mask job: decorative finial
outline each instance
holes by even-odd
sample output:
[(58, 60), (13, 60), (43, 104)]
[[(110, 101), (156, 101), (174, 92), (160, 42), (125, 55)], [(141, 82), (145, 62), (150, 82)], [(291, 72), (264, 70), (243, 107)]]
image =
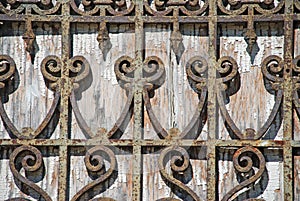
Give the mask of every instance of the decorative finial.
[(170, 37), (171, 47), (176, 56), (176, 60), (179, 65), (179, 62), (183, 52), (184, 52), (184, 46), (182, 42), (183, 40), (183, 38), (179, 28), (178, 15), (177, 15), (176, 19), (173, 24), (173, 30)]
[(246, 34), (245, 32), (245, 37), (244, 37), (248, 45), (249, 52), (251, 55), (253, 48), (254, 44), (256, 44), (257, 40), (257, 36), (254, 29), (247, 29)]
[(34, 60), (35, 52), (35, 48), (34, 44), (36, 37), (33, 31), (31, 22), (30, 20), (26, 20), (25, 25), (25, 30), (26, 30), (22, 37), (22, 38), (25, 42), (26, 46), (25, 49), (30, 55), (31, 57), (31, 61), (33, 64)]
[(99, 47), (101, 50), (102, 51), (104, 60), (105, 60), (106, 56), (110, 49), (111, 49), (112, 45), (110, 41), (110, 39), (108, 31), (106, 24), (104, 21), (100, 23), (99, 32), (97, 38), (98, 44), (99, 42)]

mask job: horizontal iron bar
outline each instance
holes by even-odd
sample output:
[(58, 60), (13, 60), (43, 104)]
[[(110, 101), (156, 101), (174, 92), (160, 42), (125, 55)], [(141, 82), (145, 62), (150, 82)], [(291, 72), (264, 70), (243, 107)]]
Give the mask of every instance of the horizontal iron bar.
[[(174, 146), (172, 145), (179, 146), (206, 146), (213, 145), (217, 147), (227, 146), (232, 147), (236, 147), (249, 146), (247, 145), (258, 147), (275, 147), (279, 148), (285, 146), (286, 141), (278, 140), (211, 140), (207, 141), (199, 140), (142, 140), (114, 140), (105, 141), (98, 139), (89, 139), (85, 140), (75, 139), (34, 139), (30, 140), (16, 139), (0, 139), (0, 146), (11, 146), (22, 145), (45, 146), (63, 146), (61, 145), (70, 146), (88, 146), (86, 145), (93, 146), (99, 145), (114, 146), (130, 146), (137, 145), (146, 147), (149, 146)], [(295, 147), (300, 147), (300, 141), (294, 141), (290, 144)]]
[[(67, 16), (70, 22), (98, 23), (104, 20), (108, 23), (135, 23), (135, 16), (80, 16), (74, 15), (72, 16)], [(174, 23), (174, 16), (143, 16), (142, 19), (144, 23)], [(66, 16), (58, 15), (43, 15), (45, 16), (37, 15), (30, 15), (31, 21), (50, 22), (61, 22), (62, 19), (66, 18)], [(180, 16), (178, 19), (179, 23), (208, 23), (210, 18), (211, 17), (205, 16)], [(223, 15), (225, 16), (217, 16), (217, 22), (248, 22), (248, 15), (239, 15), (229, 16)], [(285, 16), (282, 14), (278, 14), (276, 15), (272, 15), (268, 16), (264, 15), (257, 15), (253, 16), (254, 22), (283, 21)], [(28, 15), (20, 14), (7, 15), (5, 14), (0, 14), (0, 21), (25, 21)], [(300, 15), (295, 14), (293, 17), (294, 20), (300, 20)]]
[[(43, 15), (45, 16), (37, 15), (30, 15), (30, 17), (31, 21), (42, 22), (61, 22), (62, 20), (67, 18), (71, 23), (74, 22), (81, 23), (79, 22), (90, 23), (98, 23), (102, 21), (105, 21), (109, 23), (119, 23), (117, 24), (124, 23), (134, 23), (135, 19), (135, 16), (72, 16), (52, 15)], [(0, 14), (0, 21), (24, 21), (29, 17), (28, 15), (20, 14), (16, 14), (10, 15)]]

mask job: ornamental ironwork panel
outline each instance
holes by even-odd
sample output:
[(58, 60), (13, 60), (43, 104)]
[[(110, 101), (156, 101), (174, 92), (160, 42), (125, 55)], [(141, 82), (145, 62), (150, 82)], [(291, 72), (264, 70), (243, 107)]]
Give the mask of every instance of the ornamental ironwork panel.
[(0, 0), (0, 113), (2, 121), (0, 147), (1, 200), (72, 200), (158, 200), (197, 200), (300, 200), (299, 160), (300, 152), (299, 123), (300, 107), (299, 88), (300, 58), (299, 39), (300, 1), (295, 0), (52, 0)]

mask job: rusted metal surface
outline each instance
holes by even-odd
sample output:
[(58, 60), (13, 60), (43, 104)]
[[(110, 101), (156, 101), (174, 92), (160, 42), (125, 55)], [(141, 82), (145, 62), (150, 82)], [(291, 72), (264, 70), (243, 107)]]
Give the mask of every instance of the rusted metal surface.
[[(25, 45), (25, 49), (31, 57), (31, 63), (35, 62), (37, 30), (33, 26), (35, 22), (49, 23), (58, 22), (61, 30), (61, 55), (46, 55), (40, 65), (46, 87), (55, 94), (49, 110), (37, 128), (23, 127), (20, 132), (7, 113), (5, 105), (8, 96), (13, 93), (12, 87), (17, 78), (15, 61), (8, 55), (0, 54), (0, 90), (2, 97), (0, 101), (0, 116), (11, 139), (0, 139), (0, 146), (14, 148), (9, 158), (9, 166), (19, 189), (23, 193), (35, 199), (52, 200), (51, 196), (32, 179), (42, 172), (44, 158), (38, 147), (58, 147), (59, 162), (57, 199), (61, 201), (70, 200), (97, 200), (108, 201), (116, 199), (106, 195), (100, 198), (116, 181), (119, 176), (118, 168), (117, 149), (121, 147), (130, 149), (132, 164), (130, 186), (130, 196), (122, 199), (133, 200), (144, 200), (142, 190), (144, 178), (143, 171), (143, 152), (149, 148), (158, 148), (159, 158), (156, 163), (163, 182), (170, 190), (170, 195), (157, 199), (157, 201), (170, 200), (220, 200), (224, 201), (238, 198), (253, 185), (262, 179), (264, 173), (269, 171), (262, 147), (266, 149), (280, 149), (283, 153), (283, 200), (294, 200), (293, 171), (298, 172), (293, 163), (294, 151), (300, 146), (298, 141), (293, 139), (293, 121), (299, 121), (300, 112), (299, 89), (300, 56), (293, 55), (294, 25), (299, 22), (300, 1), (266, 0), (129, 0), (60, 0), (56, 1), (40, 0), (0, 0), (0, 18), (6, 25), (16, 21), (25, 24), (23, 38)], [(88, 78), (92, 72), (93, 67), (84, 55), (73, 56), (71, 25), (82, 23), (97, 23), (97, 38), (92, 42), (97, 43), (105, 61), (113, 46), (110, 30), (113, 24), (134, 24), (134, 55), (118, 55), (116, 61), (109, 61), (119, 86), (126, 92), (123, 109), (117, 114), (118, 118), (111, 128), (98, 127), (94, 133), (78, 105), (78, 95), (84, 92)], [(258, 127), (239, 128), (226, 105), (240, 89), (240, 68), (238, 62), (230, 55), (219, 54), (220, 42), (218, 34), (223, 24), (242, 22), (244, 40), (247, 44), (246, 50), (253, 61), (258, 53), (258, 35), (257, 26), (262, 22), (274, 22), (284, 24), (283, 55), (272, 54), (264, 56), (259, 65), (265, 89), (274, 99), (274, 105), (264, 123)], [(166, 86), (167, 70), (173, 71), (174, 65), (180, 65), (184, 70), (184, 76), (188, 81), (191, 91), (198, 96), (197, 104), (189, 121), (181, 130), (175, 126), (165, 127), (153, 107), (153, 99), (159, 99), (157, 91)], [(145, 28), (147, 24), (163, 23), (170, 25), (169, 46), (176, 58), (176, 64), (172, 64), (156, 55), (146, 55)], [(195, 52), (182, 62), (183, 54), (188, 51), (184, 39), (183, 28), (185, 24), (205, 25), (208, 30), (206, 34), (209, 46), (207, 56)], [(219, 195), (218, 182), (219, 173), (218, 156), (219, 147), (237, 151), (229, 157), (237, 175), (239, 184)], [(90, 181), (73, 194), (70, 193), (70, 157), (72, 149), (85, 146), (84, 154), (80, 152)], [(205, 149), (206, 179), (207, 192), (205, 197), (188, 185), (193, 171), (192, 160), (200, 160), (201, 156), (195, 156), (188, 151), (193, 148)], [(283, 123), (283, 139), (277, 140), (263, 138), (277, 119)], [(158, 139), (144, 139), (146, 117), (144, 109)], [(85, 139), (73, 139), (71, 124), (73, 114)], [(59, 138), (51, 139), (53, 128), (50, 135), (42, 135), (56, 117), (55, 127), (59, 127)], [(219, 139), (218, 121), (222, 118), (230, 139), (224, 140)], [(121, 139), (131, 120), (133, 123), (132, 139)], [(198, 139), (206, 122), (208, 126), (208, 137), (204, 140)], [(249, 195), (245, 200), (263, 200)], [(9, 200), (24, 199), (8, 197)], [(203, 44), (197, 44), (201, 49)]]

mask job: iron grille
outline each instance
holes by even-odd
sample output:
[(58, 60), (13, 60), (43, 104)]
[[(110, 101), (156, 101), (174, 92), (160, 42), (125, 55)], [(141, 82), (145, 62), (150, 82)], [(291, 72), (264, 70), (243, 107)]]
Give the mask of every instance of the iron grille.
[[(3, 137), (0, 141), (2, 161), (9, 160), (8, 165), (14, 178), (13, 186), (17, 186), (22, 195), (16, 199), (7, 193), (4, 199), (13, 200), (33, 198), (37, 200), (86, 200), (113, 200), (118, 198), (124, 200), (149, 200), (145, 193), (153, 188), (147, 181), (145, 171), (153, 162), (169, 194), (165, 196), (161, 194), (159, 200), (253, 200), (263, 194), (265, 190), (254, 189), (258, 182), (271, 181), (266, 175), (272, 171), (267, 165), (270, 152), (280, 155), (275, 160), (282, 163), (282, 188), (278, 200), (299, 200), (297, 159), (300, 145), (297, 136), (297, 125), (300, 105), (298, 96), (300, 64), (297, 53), (298, 41), (295, 34), (299, 19), (300, 1), (294, 0), (143, 0), (53, 0), (1, 0), (0, 13), (2, 46), (0, 58), (0, 89), (2, 96), (0, 104), (0, 116), (9, 138)], [(224, 55), (221, 38), (225, 28), (232, 26), (242, 26), (242, 34), (231, 33), (231, 36), (242, 36), (246, 44), (244, 48), (253, 64), (258, 54), (261, 34), (258, 30), (263, 23), (269, 26), (281, 26), (281, 33), (267, 33), (266, 36), (283, 36), (282, 54), (265, 54), (257, 68), (263, 79), (249, 80), (253, 82), (260, 81), (274, 99), (274, 103), (265, 123), (256, 127), (241, 129), (228, 110), (228, 104), (241, 87), (241, 70), (235, 54)], [(91, 123), (86, 121), (88, 114), (84, 114), (78, 103), (82, 98), (92, 99), (84, 94), (99, 77), (93, 71), (103, 68), (103, 62), (109, 62), (109, 72), (113, 70), (124, 108), (116, 114), (119, 118), (112, 127), (92, 129)], [(197, 103), (183, 115), (191, 117), (182, 130), (175, 125), (166, 128), (157, 114), (162, 108), (156, 107), (153, 99), (160, 100), (160, 90), (170, 78), (176, 83), (176, 76), (189, 82), (189, 93), (197, 97)], [(17, 98), (11, 98), (23, 82), (20, 78), (35, 82), (26, 73), (26, 68), (34, 68), (33, 73), (41, 73), (46, 87), (42, 93), (49, 93), (46, 116), (42, 118), (36, 108), (29, 108), (29, 112), (38, 116), (36, 121), (20, 129), (16, 124), (22, 116), (11, 117), (14, 105), (23, 103)], [(168, 47), (162, 47), (161, 51), (170, 51), (176, 60), (167, 61), (154, 51), (150, 52), (147, 32), (152, 25), (166, 27), (172, 31), (166, 37)], [(135, 45), (127, 55), (117, 55), (117, 60), (110, 60), (109, 53), (120, 54), (114, 47), (113, 34), (123, 32), (114, 26), (126, 25), (133, 38), (124, 38), (118, 43)], [(86, 48), (93, 48), (96, 40), (101, 54), (101, 62), (91, 62), (90, 58), (100, 57), (80, 50), (73, 43), (80, 40), (80, 33), (97, 34)], [(119, 182), (120, 156), (128, 169), (126, 195), (104, 194), (113, 185)], [(223, 184), (226, 190), (220, 188), (222, 160), (232, 161), (231, 174), (238, 179), (237, 185), (227, 189), (233, 183)], [(202, 40), (193, 41), (200, 49), (188, 52), (188, 42), (185, 38), (188, 27), (197, 27), (198, 35), (207, 37), (206, 48)], [(8, 52), (9, 46), (21, 41), (3, 40), (12, 36), (20, 36), (24, 42), (25, 54), (11, 56)], [(57, 189), (50, 190), (37, 183), (49, 179), (51, 167), (58, 170), (54, 175), (58, 180)], [(72, 184), (78, 179), (73, 168), (81, 168), (91, 178), (77, 190)], [(194, 179), (199, 180), (199, 170), (205, 175), (205, 189), (201, 192), (189, 182)], [(38, 46), (36, 37), (47, 35), (60, 40), (51, 39), (49, 48)], [(114, 110), (114, 99), (105, 101), (113, 103), (107, 108), (96, 110), (97, 116), (103, 116), (106, 110)], [(45, 164), (52, 157), (57, 158), (56, 165), (48, 166), (45, 172)], [(283, 137), (276, 137), (278, 130), (272, 128), (282, 124)], [(147, 132), (146, 124), (153, 126), (152, 137), (145, 137)], [(225, 126), (228, 137), (222, 138), (220, 126)], [(96, 88), (93, 84), (93, 90), (98, 90), (100, 95), (105, 89), (105, 84)], [(16, 65), (18, 59), (25, 60), (26, 66)], [(82, 136), (73, 135), (76, 125)], [(44, 57), (39, 59), (38, 54), (43, 47)], [(172, 89), (172, 97), (178, 94), (179, 89)], [(173, 115), (170, 105), (166, 117)], [(125, 130), (131, 126), (128, 136), (124, 137)], [(246, 107), (232, 107), (236, 110), (243, 111)], [(220, 153), (227, 153), (227, 159), (223, 158)], [(56, 47), (58, 54), (50, 54)], [(207, 137), (202, 131), (207, 126)], [(51, 33), (46, 31), (46, 27), (50, 27)], [(84, 156), (75, 160), (76, 156)]]

